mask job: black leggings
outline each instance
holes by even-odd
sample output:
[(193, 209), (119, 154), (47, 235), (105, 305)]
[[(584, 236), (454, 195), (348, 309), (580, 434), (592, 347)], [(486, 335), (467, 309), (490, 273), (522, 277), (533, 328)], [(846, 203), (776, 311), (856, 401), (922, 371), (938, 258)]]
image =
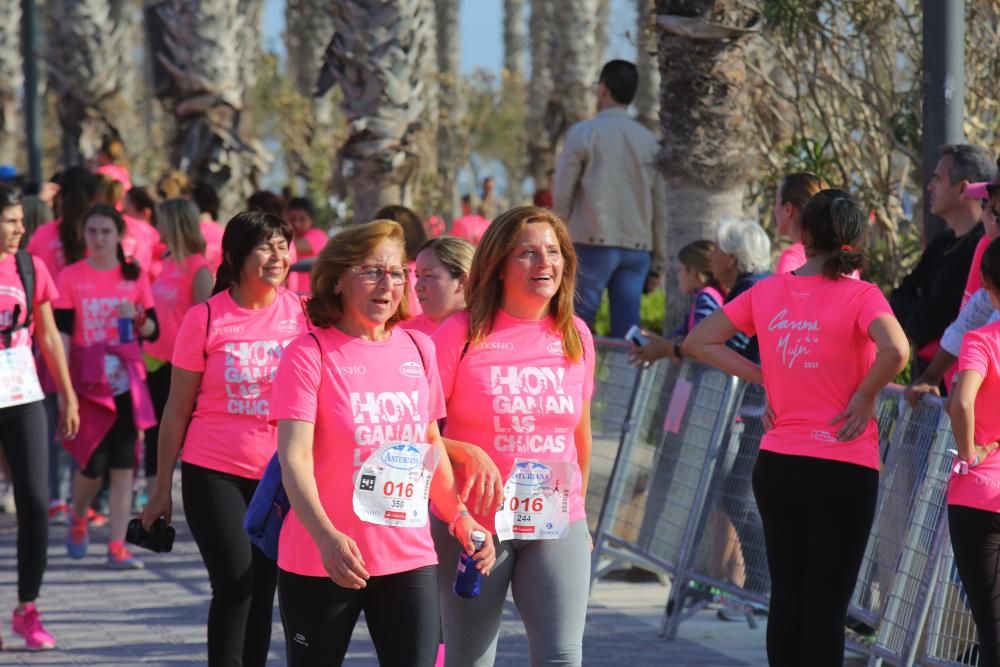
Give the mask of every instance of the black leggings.
[(208, 619), (208, 663), (210, 667), (261, 667), (265, 666), (271, 637), (272, 615), (277, 570), (276, 564), (251, 543), (243, 528), (243, 517), (259, 481), (182, 463), (182, 495), (187, 520), (208, 572), (212, 593)]
[(18, 531), (17, 542), (18, 596), (20, 602), (33, 602), (38, 596), (47, 562), (48, 532), (48, 432), (46, 412), (42, 400), (32, 403), (0, 409), (0, 442), (10, 467), (14, 493)]
[(111, 470), (132, 470), (135, 466), (135, 453), (138, 431), (135, 425), (130, 391), (114, 397), (116, 417), (109, 430), (88, 459), (86, 466), (80, 471), (83, 476), (92, 479), (102, 478)]
[(993, 512), (962, 506), (950, 505), (948, 509), (950, 535), (955, 561), (979, 636), (979, 667), (1000, 667), (1000, 514)]
[(157, 424), (146, 430), (144, 437), (144, 473), (147, 478), (155, 477), (157, 472), (157, 462), (159, 423), (161, 422), (163, 413), (169, 394), (172, 365), (166, 362), (157, 370), (147, 374), (147, 382)]
[(763, 524), (771, 583), (770, 611), (767, 632), (767, 654), (771, 667), (840, 667), (844, 657), (844, 624), (875, 513), (879, 473), (873, 469), (847, 463), (760, 451), (753, 473), (753, 486)]
[(286, 641), (288, 667), (332, 667), (342, 665), (360, 612), (364, 611), (367, 624), (381, 667), (432, 667), (435, 663), (440, 636), (437, 566), (429, 566), (396, 574), (371, 577), (365, 589), (357, 590), (342, 588), (327, 577), (302, 576), (279, 569), (278, 595)]

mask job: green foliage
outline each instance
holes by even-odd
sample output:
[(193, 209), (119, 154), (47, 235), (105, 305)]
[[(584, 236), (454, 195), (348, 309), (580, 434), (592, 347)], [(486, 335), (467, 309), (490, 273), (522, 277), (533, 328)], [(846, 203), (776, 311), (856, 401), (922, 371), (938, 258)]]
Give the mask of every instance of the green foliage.
[(527, 108), (526, 92), (522, 82), (505, 74), (500, 78), (490, 71), (478, 69), (462, 81), (460, 92), (465, 104), (462, 121), (470, 150), (475, 152), (485, 159), (494, 158), (501, 162), (509, 175), (512, 187), (516, 187), (527, 166), (526, 132)]
[[(640, 326), (654, 332), (672, 329), (677, 324), (664, 322), (665, 312), (665, 293), (662, 289), (642, 296), (640, 308)], [(595, 329), (598, 336), (608, 336), (610, 331), (609, 303), (606, 291), (602, 298), (602, 302), (595, 320)]]

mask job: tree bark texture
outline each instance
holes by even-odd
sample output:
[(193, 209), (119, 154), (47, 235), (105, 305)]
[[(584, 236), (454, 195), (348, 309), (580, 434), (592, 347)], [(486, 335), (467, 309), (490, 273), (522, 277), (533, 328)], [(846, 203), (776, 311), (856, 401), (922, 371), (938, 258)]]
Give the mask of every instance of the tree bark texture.
[(21, 115), (18, 109), (18, 91), (23, 82), (22, 61), (20, 49), (20, 35), (21, 13), (20, 0), (8, 0), (0, 4), (0, 164), (15, 164), (20, 138), (25, 133), (20, 121)]
[(503, 31), (504, 58), (503, 65), (509, 76), (514, 79), (523, 80), (526, 68), (527, 44), (527, 34), (524, 10), (525, 6), (524, 0), (504, 0)]
[(147, 37), (154, 64), (154, 88), (157, 96), (174, 114), (176, 129), (170, 151), (172, 164), (195, 179), (206, 181), (219, 191), (223, 216), (237, 212), (256, 188), (257, 177), (267, 164), (266, 152), (258, 142), (243, 138), (240, 132), (248, 67), (245, 61), (259, 52), (261, 0), (160, 0), (146, 8)]
[(702, 238), (714, 240), (717, 224), (721, 219), (742, 217), (743, 192), (751, 171), (751, 101), (747, 84), (746, 53), (748, 42), (756, 38), (761, 21), (760, 9), (743, 0), (656, 0), (661, 82), (660, 116), (662, 144), (659, 163), (667, 180), (667, 201), (669, 237), (673, 245), (668, 252), (666, 326), (672, 327), (683, 318), (687, 309), (687, 298), (679, 288), (677, 251), (686, 244)]
[(639, 76), (639, 85), (635, 101), (637, 120), (654, 133), (659, 134), (660, 129), (659, 114), (660, 84), (660, 73), (657, 55), (658, 51), (656, 21), (655, 0), (636, 0), (637, 10), (637, 20), (636, 33), (637, 49), (636, 64)]
[(567, 3), (558, 2), (553, 5), (553, 19), (559, 28), (560, 39), (555, 39), (553, 69), (555, 92), (549, 100), (546, 110), (546, 125), (556, 145), (568, 128), (576, 122), (593, 116), (596, 112), (595, 83), (598, 78), (600, 66), (597, 39), (597, 17), (599, 0), (575, 0)]
[(421, 164), (420, 133), (436, 127), (436, 118), (430, 118), (430, 112), (436, 108), (436, 77), (429, 76), (428, 63), (435, 63), (434, 12), (429, 0), (340, 0), (329, 4), (335, 31), (324, 55), (320, 83), (320, 95), (336, 83), (343, 90), (342, 107), (349, 124), (349, 136), (338, 152), (339, 170), (351, 184), (355, 221), (367, 221), (382, 205), (410, 203), (425, 164)]
[(554, 43), (554, 26), (555, 14), (553, 0), (531, 0), (529, 27), (530, 37), (531, 77), (528, 87), (529, 106), (527, 112), (529, 171), (537, 189), (547, 184), (555, 163), (555, 146), (552, 133), (547, 124), (547, 108), (554, 91), (553, 62), (555, 56)]
[(459, 196), (457, 186), (457, 174), (464, 160), (465, 144), (462, 121), (463, 105), (460, 89), (460, 59), (459, 0), (436, 0), (437, 39), (436, 43), (439, 89), (437, 145), (438, 153), (438, 177), (444, 217), (449, 226), (459, 210)]
[(95, 155), (104, 134), (120, 134), (113, 107), (117, 96), (124, 92), (128, 68), (133, 66), (133, 59), (122, 56), (129, 51), (129, 23), (133, 17), (134, 3), (130, 0), (48, 0), (44, 5), (46, 22), (45, 55), (48, 83), (55, 94), (57, 110), (62, 132), (62, 164), (66, 166), (78, 164)]

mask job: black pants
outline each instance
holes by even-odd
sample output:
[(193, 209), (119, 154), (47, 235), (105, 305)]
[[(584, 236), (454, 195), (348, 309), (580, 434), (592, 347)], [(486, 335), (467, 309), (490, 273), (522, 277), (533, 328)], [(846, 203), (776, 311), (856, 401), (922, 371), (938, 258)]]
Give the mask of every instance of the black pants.
[(107, 433), (93, 452), (81, 472), (83, 476), (91, 479), (106, 478), (108, 470), (133, 470), (136, 464), (135, 455), (138, 431), (135, 425), (133, 408), (130, 391), (114, 398), (116, 413), (116, 418)]
[(1000, 667), (1000, 514), (983, 510), (960, 506), (950, 505), (948, 509), (950, 535), (956, 564), (978, 633), (980, 646), (979, 667)]
[(771, 583), (770, 613), (767, 631), (767, 654), (771, 667), (836, 667), (842, 665), (844, 656), (844, 624), (875, 513), (879, 473), (873, 469), (847, 463), (761, 451), (754, 469), (753, 486), (763, 524)]
[(440, 636), (437, 566), (429, 566), (401, 573), (369, 578), (366, 588), (359, 590), (342, 588), (326, 577), (303, 576), (279, 570), (278, 595), (285, 635), (289, 667), (332, 667), (342, 665), (360, 612), (364, 611), (367, 624), (381, 667), (432, 667), (435, 663)]
[(162, 420), (162, 416), (169, 394), (172, 366), (168, 362), (155, 371), (147, 374), (147, 382), (157, 424), (145, 431), (144, 440), (144, 473), (147, 478), (155, 477), (157, 472), (157, 460), (159, 424)]
[(0, 409), (0, 443), (10, 466), (16, 509), (18, 537), (17, 542), (18, 596), (20, 602), (33, 602), (38, 596), (47, 562), (48, 532), (48, 433), (46, 412), (42, 400), (32, 403)]
[(272, 615), (277, 570), (276, 564), (251, 544), (243, 528), (243, 517), (259, 481), (182, 463), (182, 493), (186, 517), (206, 567), (212, 590), (208, 621), (208, 655), (210, 667), (261, 667), (265, 665), (271, 637)]

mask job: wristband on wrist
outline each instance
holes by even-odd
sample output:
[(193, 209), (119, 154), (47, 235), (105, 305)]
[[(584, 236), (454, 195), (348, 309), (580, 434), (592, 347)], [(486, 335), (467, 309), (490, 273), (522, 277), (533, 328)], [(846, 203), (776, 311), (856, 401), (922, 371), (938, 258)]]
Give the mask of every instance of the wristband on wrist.
[(472, 515), (464, 508), (457, 510), (452, 520), (449, 525), (449, 532), (453, 537), (455, 534), (455, 527), (458, 521), (464, 518), (469, 517)]

